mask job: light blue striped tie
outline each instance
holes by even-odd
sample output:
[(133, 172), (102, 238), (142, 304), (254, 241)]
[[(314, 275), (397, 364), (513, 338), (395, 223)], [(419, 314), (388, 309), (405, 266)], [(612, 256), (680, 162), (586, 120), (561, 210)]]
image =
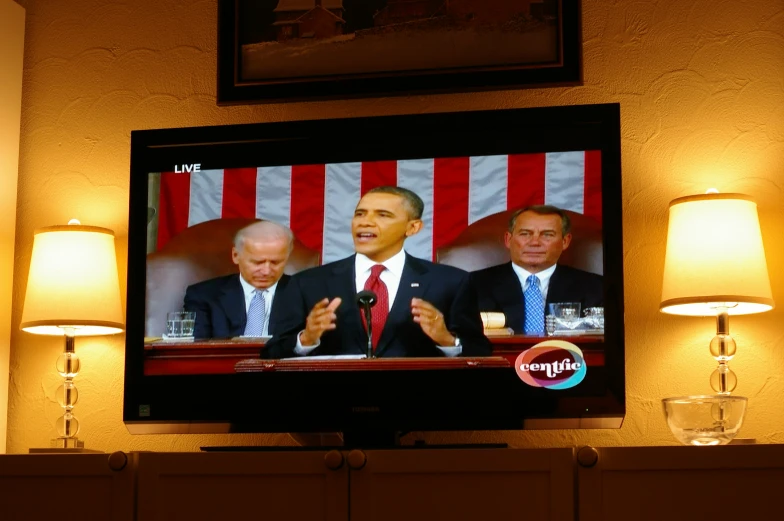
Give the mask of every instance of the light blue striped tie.
[(266, 307), (265, 303), (264, 290), (259, 290), (255, 290), (248, 310), (247, 319), (244, 335), (252, 337), (259, 337), (263, 336), (264, 326), (266, 318)]
[(524, 334), (544, 336), (544, 300), (539, 287), (539, 278), (535, 275), (530, 275), (526, 280), (527, 287), (524, 292), (525, 308)]

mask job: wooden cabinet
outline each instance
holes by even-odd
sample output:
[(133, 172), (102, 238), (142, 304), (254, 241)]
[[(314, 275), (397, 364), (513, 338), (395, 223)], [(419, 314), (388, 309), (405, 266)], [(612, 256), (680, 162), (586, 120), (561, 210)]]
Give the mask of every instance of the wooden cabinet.
[(134, 471), (132, 459), (122, 453), (107, 454), (50, 454), (0, 455), (0, 521), (26, 521), (39, 520), (62, 521), (134, 521)]
[(72, 521), (192, 521), (234, 519), (356, 521), (469, 521), (546, 520), (569, 521), (696, 521), (721, 519), (764, 520), (781, 518), (778, 491), (784, 480), (784, 446), (771, 445), (711, 447), (653, 447), (537, 449), (428, 448), (385, 450), (276, 450), (253, 452), (90, 454), (65, 455), (45, 454), (0, 456), (0, 521), (49, 519)]
[(170, 521), (231, 520), (262, 519), (266, 521), (301, 520), (348, 521), (348, 468), (342, 462), (343, 455), (334, 451), (341, 460), (341, 466), (334, 470), (327, 466), (327, 452), (293, 451), (269, 452), (169, 453), (138, 453), (138, 521)]
[[(516, 520), (537, 521), (566, 521), (574, 519), (574, 454), (572, 449), (475, 449), (457, 450), (424, 449), (420, 450), (401, 450), (367, 451), (364, 466), (350, 472), (350, 504), (352, 521), (398, 521), (402, 520), (455, 521), (505, 521)], [(348, 454), (349, 465), (356, 466), (351, 457), (360, 450)]]
[(581, 449), (578, 460), (591, 460), (586, 451), (595, 451), (596, 465), (589, 467), (578, 466), (579, 521), (643, 521), (764, 520), (783, 518), (779, 493), (784, 481), (784, 445), (729, 445), (713, 447), (658, 447)]
[(392, 521), (425, 519), (429, 520), (474, 521), (517, 519), (552, 521), (574, 520), (574, 458), (572, 449), (513, 450), (505, 449), (414, 449), (398, 450), (181, 454), (139, 454), (138, 515), (139, 521), (231, 519), (262, 518), (266, 520)]

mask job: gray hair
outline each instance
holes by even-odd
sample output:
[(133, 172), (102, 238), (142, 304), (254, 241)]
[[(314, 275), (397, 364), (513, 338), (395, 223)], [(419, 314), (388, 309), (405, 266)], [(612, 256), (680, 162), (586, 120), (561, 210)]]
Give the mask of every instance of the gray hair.
[(239, 250), (243, 247), (245, 240), (250, 238), (262, 241), (272, 241), (282, 239), (286, 240), (288, 244), (289, 253), (293, 250), (294, 244), (294, 234), (289, 228), (273, 221), (265, 220), (258, 220), (242, 228), (236, 232), (233, 242), (235, 248)]
[(413, 219), (421, 219), (424, 209), (424, 201), (414, 192), (405, 188), (397, 186), (379, 186), (368, 191), (365, 195), (372, 193), (381, 193), (397, 195), (402, 198), (410, 217)]
[(514, 229), (516, 220), (522, 213), (530, 211), (539, 215), (557, 215), (561, 218), (562, 228), (562, 236), (566, 236), (571, 231), (571, 221), (567, 212), (553, 205), (531, 205), (524, 208), (516, 210), (511, 216), (508, 225), (508, 229), (509, 233), (514, 233)]

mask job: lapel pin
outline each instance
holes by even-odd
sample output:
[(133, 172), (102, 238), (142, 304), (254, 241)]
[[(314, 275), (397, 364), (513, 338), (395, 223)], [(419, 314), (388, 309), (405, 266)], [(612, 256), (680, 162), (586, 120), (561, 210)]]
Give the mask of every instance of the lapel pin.
[(419, 283), (417, 282), (412, 282), (411, 285), (412, 288), (416, 288), (419, 287)]

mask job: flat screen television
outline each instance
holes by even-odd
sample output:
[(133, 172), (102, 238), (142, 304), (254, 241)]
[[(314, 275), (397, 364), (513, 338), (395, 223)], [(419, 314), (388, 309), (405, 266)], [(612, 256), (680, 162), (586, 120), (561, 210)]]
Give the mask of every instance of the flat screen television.
[[(590, 105), (336, 119), (134, 131), (131, 136), (127, 314), (124, 421), (131, 433), (256, 432), (343, 432), (347, 440), (431, 430), (486, 430), (620, 427), (625, 411), (620, 112), (619, 104)], [(565, 210), (573, 218), (571, 263), (602, 276), (603, 328), (581, 316), (576, 334), (559, 322), (554, 336), (511, 335), (503, 327), (485, 330), (493, 345), (492, 356), (482, 358), (327, 360), (262, 360), (263, 340), (225, 339), (174, 341), (164, 338), (166, 313), (180, 310), (187, 285), (236, 269), (231, 262), (232, 234), (253, 219), (273, 220), (291, 227), (297, 241), (287, 271), (293, 273), (353, 254), (350, 220), (361, 194), (378, 185), (399, 185), (417, 192), (425, 202), (424, 231), (405, 242), (409, 254), (469, 271), (510, 260), (503, 241), (510, 212), (532, 204), (551, 204)]]

